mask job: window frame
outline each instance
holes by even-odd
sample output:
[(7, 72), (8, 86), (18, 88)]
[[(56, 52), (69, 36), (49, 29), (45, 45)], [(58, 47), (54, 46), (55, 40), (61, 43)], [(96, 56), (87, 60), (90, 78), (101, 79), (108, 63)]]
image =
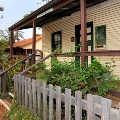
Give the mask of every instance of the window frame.
[[(105, 44), (106, 46), (106, 25), (102, 25), (100, 26), (96, 26), (95, 29), (95, 46), (98, 47), (96, 46), (100, 47), (98, 46), (103, 47)], [(104, 29), (104, 34), (103, 32), (104, 36), (104, 40), (102, 42), (104, 43), (100, 44), (99, 45), (98, 38), (100, 33), (98, 33), (98, 29), (100, 29), (100, 28)], [(100, 39), (100, 38), (99, 37), (99, 39)]]
[(55, 45), (54, 41), (55, 42), (54, 37), (57, 33), (58, 34), (60, 35), (60, 39), (59, 43), (57, 39), (58, 44), (56, 44), (56, 45), (60, 44), (60, 51), (62, 47), (62, 32), (61, 31), (57, 31), (57, 32), (52, 33), (52, 46), (51, 44), (52, 48), (52, 52), (57, 49), (55, 49)]

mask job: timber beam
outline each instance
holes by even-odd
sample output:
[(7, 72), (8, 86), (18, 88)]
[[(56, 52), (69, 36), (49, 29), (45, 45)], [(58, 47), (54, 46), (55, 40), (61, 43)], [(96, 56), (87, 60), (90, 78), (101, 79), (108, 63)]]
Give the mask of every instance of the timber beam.
[[(98, 51), (85, 51), (85, 56), (120, 56), (120, 50), (100, 50)], [(56, 52), (55, 57), (71, 57), (80, 56), (81, 58), (81, 52), (73, 53), (67, 52), (69, 53), (57, 53)]]
[(85, 51), (85, 56), (120, 56), (120, 50), (99, 50), (97, 51)]
[(81, 45), (82, 43), (81, 52), (81, 64), (84, 65), (86, 64), (84, 64), (86, 61), (85, 51), (87, 51), (87, 32), (86, 19), (86, 0), (80, 0), (80, 8), (81, 16), (80, 14), (81, 20), (81, 34), (80, 32), (81, 36)]
[[(36, 47), (36, 20), (33, 20), (33, 34), (32, 47), (32, 55), (35, 51)], [(32, 58), (32, 64), (35, 64), (35, 55), (33, 55)]]

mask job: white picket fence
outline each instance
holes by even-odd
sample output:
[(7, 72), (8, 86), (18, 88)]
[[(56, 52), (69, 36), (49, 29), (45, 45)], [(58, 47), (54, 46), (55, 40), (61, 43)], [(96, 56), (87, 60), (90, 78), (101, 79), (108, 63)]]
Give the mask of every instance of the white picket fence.
[[(71, 96), (71, 90), (66, 88), (65, 90), (65, 94), (63, 93), (61, 93), (61, 87), (57, 86), (56, 87), (54, 91), (53, 89), (53, 85), (50, 84), (49, 87), (46, 87), (46, 83), (42, 83), (42, 85), (41, 86), (40, 81), (34, 80), (30, 80), (32, 79), (23, 76), (17, 75), (15, 75), (14, 78), (14, 86), (16, 97), (19, 101), (20, 104), (25, 106), (33, 112), (35, 116), (36, 114), (43, 120), (48, 120), (46, 119), (53, 120), (71, 120), (71, 116), (72, 116), (74, 112), (74, 120), (82, 120), (82, 109), (87, 111), (87, 120), (120, 120), (120, 106), (119, 109), (115, 109), (111, 107), (111, 100), (109, 99), (104, 98), (100, 96), (88, 94), (87, 96), (87, 100), (82, 99), (82, 93), (79, 91), (75, 91), (75, 97), (73, 96)], [(64, 104), (64, 108), (60, 107), (63, 105), (61, 104)], [(72, 108), (73, 106), (75, 109), (74, 111)], [(64, 113), (62, 111), (63, 109)]]

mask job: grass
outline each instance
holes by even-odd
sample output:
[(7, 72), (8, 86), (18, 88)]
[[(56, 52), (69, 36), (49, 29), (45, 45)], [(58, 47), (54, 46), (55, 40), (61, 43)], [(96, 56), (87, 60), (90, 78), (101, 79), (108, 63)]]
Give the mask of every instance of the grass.
[(7, 112), (4, 116), (4, 118), (8, 119), (9, 120), (39, 120), (41, 119), (37, 117), (39, 116), (34, 116), (32, 112), (24, 107), (25, 106), (20, 106), (18, 102), (19, 101), (14, 100), (14, 101), (10, 109), (11, 110)]

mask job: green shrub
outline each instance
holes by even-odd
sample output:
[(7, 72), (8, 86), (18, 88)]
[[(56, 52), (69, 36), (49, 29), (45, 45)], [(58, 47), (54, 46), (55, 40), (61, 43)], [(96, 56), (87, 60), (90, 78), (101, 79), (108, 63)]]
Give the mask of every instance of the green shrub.
[(76, 65), (74, 60), (70, 62), (65, 61), (63, 62), (58, 61), (58, 60), (53, 58), (52, 61), (51, 70), (44, 70), (44, 72), (43, 73), (39, 75), (37, 79), (44, 80), (42, 79), (46, 79), (46, 80), (48, 84), (52, 84), (55, 86), (60, 86), (62, 87), (62, 91), (63, 93), (65, 88), (69, 88), (73, 91), (71, 92), (74, 93), (74, 91), (79, 90), (83, 92), (83, 94), (94, 92), (95, 92), (99, 95), (103, 95), (108, 92), (108, 90), (116, 86), (116, 85), (111, 83), (109, 80), (116, 80), (116, 75), (115, 77), (112, 73), (111, 67), (115, 67), (113, 66), (111, 66), (110, 63), (105, 63), (105, 65), (103, 65), (95, 59), (91, 61), (91, 64), (87, 67), (82, 66), (78, 66)]

